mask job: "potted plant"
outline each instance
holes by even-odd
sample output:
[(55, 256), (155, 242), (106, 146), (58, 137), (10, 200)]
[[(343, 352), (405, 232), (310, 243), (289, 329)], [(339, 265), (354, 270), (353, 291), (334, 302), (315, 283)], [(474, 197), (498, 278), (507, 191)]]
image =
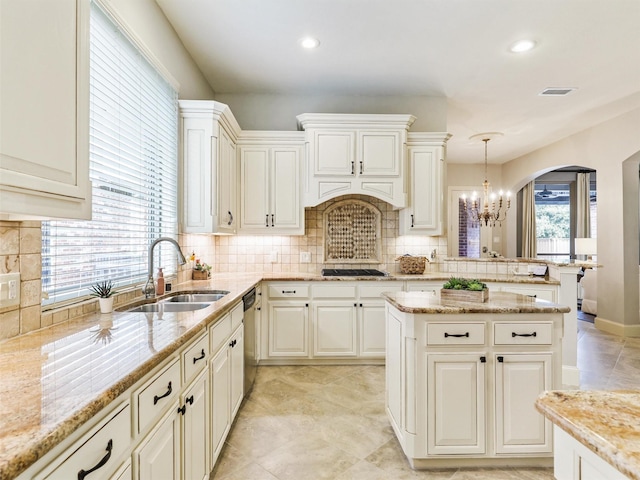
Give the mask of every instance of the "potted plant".
[(109, 280), (105, 281), (99, 282), (91, 286), (92, 296), (98, 297), (100, 308), (101, 313), (111, 313), (113, 309), (113, 294), (115, 293), (113, 289), (113, 282)]
[(441, 290), (441, 300), (473, 302), (486, 302), (489, 297), (489, 291), (486, 284), (476, 279), (469, 279), (452, 277), (443, 286)]
[(200, 259), (197, 259), (192, 273), (192, 280), (205, 280), (210, 278), (210, 272), (212, 267), (205, 263), (200, 263)]

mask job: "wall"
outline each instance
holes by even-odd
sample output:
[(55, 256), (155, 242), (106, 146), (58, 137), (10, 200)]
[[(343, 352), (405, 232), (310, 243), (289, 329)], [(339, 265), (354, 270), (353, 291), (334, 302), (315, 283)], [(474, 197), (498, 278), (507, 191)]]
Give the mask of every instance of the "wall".
[(179, 94), (180, 99), (213, 99), (214, 92), (195, 63), (159, 7), (154, 0), (102, 0), (107, 7), (113, 9), (120, 18), (138, 38), (180, 85)]
[[(216, 248), (216, 262), (214, 268), (216, 272), (242, 272), (249, 271), (274, 273), (287, 272), (304, 272), (319, 273), (324, 266), (322, 262), (324, 234), (323, 229), (323, 213), (326, 208), (336, 202), (348, 199), (358, 199), (371, 203), (382, 212), (382, 262), (376, 265), (366, 264), (331, 264), (328, 268), (377, 268), (394, 273), (398, 272), (398, 263), (394, 260), (405, 253), (428, 256), (435, 249), (439, 260), (447, 256), (446, 237), (398, 236), (398, 227), (399, 213), (391, 205), (372, 197), (356, 195), (348, 195), (326, 202), (315, 207), (305, 209), (305, 236), (215, 236)], [(300, 252), (309, 252), (313, 255), (311, 263), (299, 263)], [(278, 252), (279, 261), (275, 263), (269, 262), (269, 253)], [(427, 265), (427, 271), (438, 271), (437, 264)]]
[[(504, 184), (515, 191), (541, 174), (564, 166), (579, 165), (597, 170), (598, 262), (604, 266), (598, 273), (598, 311), (597, 326), (617, 334), (640, 336), (640, 327), (638, 289), (638, 251), (639, 247), (638, 224), (639, 209), (638, 202), (638, 165), (640, 161), (640, 136), (637, 129), (640, 124), (640, 109), (636, 109), (502, 165)], [(516, 248), (515, 209), (511, 209), (507, 227), (507, 256), (515, 256)]]
[(416, 120), (410, 130), (417, 132), (445, 132), (447, 128), (447, 101), (445, 97), (409, 96), (368, 96), (290, 95), (240, 94), (216, 94), (215, 100), (229, 105), (242, 129), (247, 130), (298, 130), (296, 116), (305, 113), (351, 113), (374, 114), (413, 114)]

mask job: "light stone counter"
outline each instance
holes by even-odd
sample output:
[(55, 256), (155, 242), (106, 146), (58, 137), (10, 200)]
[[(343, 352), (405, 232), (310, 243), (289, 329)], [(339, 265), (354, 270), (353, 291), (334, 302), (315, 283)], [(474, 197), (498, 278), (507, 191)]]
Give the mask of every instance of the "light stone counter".
[[(174, 286), (175, 291), (217, 289), (231, 291), (228, 295), (208, 308), (192, 312), (164, 313), (163, 318), (143, 313), (114, 312), (108, 315), (92, 313), (14, 338), (0, 342), (0, 478), (8, 480), (17, 476), (109, 404), (168, 357), (219, 319), (253, 286), (260, 281), (402, 281), (406, 280), (429, 281), (447, 281), (449, 274), (397, 275), (385, 277), (323, 277), (317, 274), (297, 273), (266, 274), (254, 273), (215, 274), (210, 281), (196, 281)], [(558, 284), (554, 280), (532, 277), (518, 277), (511, 275), (499, 275), (481, 279), (487, 281), (540, 284)], [(545, 303), (523, 297), (521, 309)]]
[(421, 292), (390, 292), (382, 294), (384, 298), (396, 308), (402, 312), (416, 314), (452, 314), (475, 313), (565, 313), (570, 311), (569, 307), (564, 306), (530, 297), (530, 296), (504, 292), (490, 292), (489, 299), (485, 303), (475, 302), (463, 302), (457, 301), (453, 302), (443, 301), (440, 297)]
[(635, 480), (640, 480), (640, 390), (628, 390), (624, 391), (549, 391), (541, 395), (536, 402), (536, 408), (557, 426), (622, 473)]
[(99, 412), (178, 349), (219, 319), (253, 286), (261, 280), (261, 276), (254, 274), (235, 274), (224, 277), (215, 277), (209, 281), (196, 281), (177, 286), (180, 291), (214, 289), (231, 291), (224, 298), (204, 309), (192, 312), (164, 313), (162, 319), (156, 314), (117, 312), (108, 315), (90, 314), (18, 337), (0, 343), (0, 478), (6, 480), (14, 478)]

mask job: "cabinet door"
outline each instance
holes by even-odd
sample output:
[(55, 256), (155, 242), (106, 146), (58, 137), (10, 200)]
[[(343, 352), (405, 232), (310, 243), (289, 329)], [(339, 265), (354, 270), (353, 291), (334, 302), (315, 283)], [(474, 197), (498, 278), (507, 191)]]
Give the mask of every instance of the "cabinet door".
[(257, 147), (241, 147), (240, 154), (241, 198), (241, 216), (240, 220), (242, 229), (256, 229), (265, 230), (269, 224), (269, 203), (268, 180), (269, 179), (268, 158), (269, 152), (267, 148)]
[(302, 229), (299, 233), (304, 235), (303, 218), (303, 209), (300, 196), (300, 154), (299, 149), (294, 148), (274, 147), (271, 151), (270, 194), (270, 210), (272, 225), (275, 229)]
[(28, 214), (37, 218), (57, 217), (79, 219), (91, 219), (91, 185), (89, 179), (89, 93), (88, 48), (89, 2), (77, 0), (33, 0), (29, 1), (3, 1), (0, 19), (2, 67), (0, 71), (0, 116), (3, 121), (0, 130), (0, 213), (16, 214), (16, 220)]
[(225, 345), (213, 358), (211, 364), (211, 447), (212, 456), (210, 465), (214, 465), (217, 457), (219, 454), (231, 424), (230, 416), (231, 412), (230, 376), (231, 372), (230, 349)]
[(137, 480), (180, 480), (180, 416), (177, 412), (178, 405), (176, 401), (170, 411), (149, 434), (134, 453), (137, 464)]
[(317, 357), (327, 357), (356, 356), (357, 325), (356, 320), (356, 304), (351, 301), (347, 302), (331, 301), (315, 301), (313, 305), (314, 312), (313, 319), (314, 330), (313, 335), (313, 355)]
[(268, 351), (269, 357), (309, 357), (308, 334), (308, 312), (309, 304), (298, 302), (269, 302), (268, 329), (269, 340)]
[(534, 354), (496, 354), (496, 453), (552, 453), (552, 425), (544, 416), (535, 410), (534, 403), (539, 394), (544, 391), (552, 388), (552, 353), (538, 353)]
[(356, 167), (355, 153), (356, 137), (355, 131), (339, 131), (323, 130), (314, 132), (314, 141), (315, 175), (332, 176), (350, 176), (355, 175)]
[(243, 398), (244, 384), (244, 325), (241, 325), (230, 339), (231, 359), (231, 377), (230, 381), (231, 411), (231, 420), (232, 422), (239, 408)]
[(132, 472), (131, 459), (128, 459), (116, 472), (111, 478), (111, 480), (132, 480)]
[(442, 197), (443, 193), (441, 164), (443, 157), (443, 147), (423, 146), (425, 147), (410, 147), (408, 151), (410, 176), (410, 207), (402, 211), (400, 230), (401, 234), (432, 235), (442, 233)]
[(403, 376), (403, 352), (402, 345), (403, 341), (402, 330), (402, 321), (394, 316), (389, 310), (386, 316), (386, 364), (385, 368), (386, 384), (386, 407), (387, 413), (393, 422), (395, 431), (401, 438), (404, 431), (403, 416), (404, 381)]
[(356, 169), (359, 175), (366, 176), (382, 176), (386, 177), (397, 176), (401, 174), (402, 142), (401, 137), (399, 132), (369, 131), (360, 131), (358, 134), (358, 152)]
[(360, 344), (359, 353), (360, 357), (375, 358), (385, 358), (385, 309), (384, 302), (370, 300), (359, 304), (360, 330)]
[(217, 176), (216, 180), (217, 188), (217, 232), (224, 233), (236, 233), (237, 220), (236, 199), (236, 147), (234, 142), (224, 128), (219, 128), (217, 168)]
[(208, 372), (204, 371), (181, 396), (181, 405), (184, 409), (182, 415), (182, 455), (183, 479), (207, 480), (210, 472), (209, 461), (209, 416), (208, 393), (209, 384), (208, 377)]
[(485, 454), (485, 373), (486, 357), (484, 353), (470, 354), (427, 354), (427, 420), (428, 454)]

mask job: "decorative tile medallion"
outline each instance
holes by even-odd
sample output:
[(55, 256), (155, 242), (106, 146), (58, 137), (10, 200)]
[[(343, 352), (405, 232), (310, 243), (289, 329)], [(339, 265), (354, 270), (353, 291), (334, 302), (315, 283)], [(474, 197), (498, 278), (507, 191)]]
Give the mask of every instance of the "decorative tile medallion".
[(324, 213), (324, 262), (329, 263), (379, 263), (381, 256), (381, 212), (374, 206), (363, 201), (350, 199), (338, 202), (326, 209)]

